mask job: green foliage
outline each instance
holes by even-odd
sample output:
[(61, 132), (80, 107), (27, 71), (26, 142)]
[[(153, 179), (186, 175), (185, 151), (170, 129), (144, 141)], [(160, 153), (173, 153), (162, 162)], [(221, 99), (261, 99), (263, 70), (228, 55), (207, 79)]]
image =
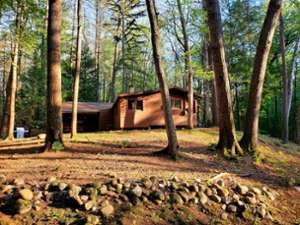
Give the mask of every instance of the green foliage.
[(60, 151), (64, 149), (64, 145), (60, 142), (56, 141), (52, 144), (52, 149), (55, 151)]

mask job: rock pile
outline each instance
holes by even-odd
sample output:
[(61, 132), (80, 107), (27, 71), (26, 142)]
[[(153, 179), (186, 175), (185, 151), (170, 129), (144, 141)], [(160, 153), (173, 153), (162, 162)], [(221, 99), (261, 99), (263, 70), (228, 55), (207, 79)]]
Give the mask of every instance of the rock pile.
[(199, 179), (189, 182), (173, 177), (169, 179), (161, 179), (154, 176), (135, 181), (128, 181), (115, 177), (111, 178), (109, 182), (102, 183), (98, 182), (82, 185), (68, 184), (58, 181), (55, 177), (49, 178), (45, 185), (29, 185), (19, 178), (9, 183), (4, 176), (0, 174), (0, 206), (2, 211), (14, 210), (9, 213), (24, 214), (34, 210), (38, 210), (49, 205), (53, 206), (66, 207), (92, 213), (86, 219), (86, 224), (99, 224), (99, 219), (96, 215), (100, 215), (104, 218), (108, 218), (114, 215), (118, 208), (122, 204), (136, 205), (143, 204), (152, 203), (160, 205), (164, 204), (181, 205), (198, 205), (203, 208), (209, 209), (211, 206), (218, 207), (221, 211), (220, 217), (225, 220), (230, 216), (235, 216), (247, 219), (252, 216), (257, 216), (261, 218), (273, 219), (268, 206), (269, 202), (275, 199), (276, 193), (265, 187), (261, 188), (255, 187), (251, 187), (234, 182), (228, 183), (221, 179), (214, 182), (203, 182)]

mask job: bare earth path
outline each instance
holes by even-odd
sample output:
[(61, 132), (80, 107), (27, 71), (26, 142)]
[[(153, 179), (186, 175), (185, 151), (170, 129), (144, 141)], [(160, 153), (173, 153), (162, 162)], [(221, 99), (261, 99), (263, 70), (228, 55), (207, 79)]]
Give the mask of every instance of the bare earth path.
[(81, 184), (97, 181), (105, 181), (109, 173), (125, 179), (136, 179), (154, 175), (166, 178), (174, 176), (188, 180), (197, 178), (204, 179), (226, 172), (230, 176), (249, 184), (260, 186), (268, 186), (280, 193), (279, 199), (275, 202), (275, 206), (279, 209), (276, 215), (279, 224), (295, 224), (300, 218), (300, 193), (292, 187), (287, 187), (287, 183), (300, 184), (300, 147), (294, 144), (282, 145), (278, 140), (265, 137), (261, 139), (260, 153), (256, 158), (246, 156), (237, 161), (226, 160), (212, 150), (208, 150), (208, 146), (217, 141), (217, 129), (199, 129), (191, 131), (183, 130), (178, 131), (179, 140), (181, 148), (181, 159), (175, 162), (164, 158), (153, 156), (152, 153), (161, 149), (166, 143), (166, 137), (163, 130), (136, 131), (121, 131), (81, 134), (72, 142), (66, 137), (66, 150), (57, 152), (37, 153), (33, 151), (0, 151), (0, 173), (10, 178), (22, 177), (29, 182), (45, 182), (50, 176), (54, 176), (63, 181)]

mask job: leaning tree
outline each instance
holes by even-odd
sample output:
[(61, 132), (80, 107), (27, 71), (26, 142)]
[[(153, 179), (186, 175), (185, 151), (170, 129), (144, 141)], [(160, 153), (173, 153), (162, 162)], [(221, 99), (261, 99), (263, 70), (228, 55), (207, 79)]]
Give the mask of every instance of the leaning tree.
[(172, 115), (170, 98), (169, 91), (165, 74), (163, 68), (162, 56), (160, 46), (160, 33), (158, 23), (157, 13), (155, 5), (155, 0), (146, 0), (147, 9), (150, 23), (151, 31), (151, 37), (153, 53), (154, 64), (160, 87), (161, 96), (163, 104), (164, 114), (165, 121), (168, 139), (168, 145), (166, 149), (161, 152), (166, 153), (176, 160), (178, 149), (178, 145), (175, 127)]

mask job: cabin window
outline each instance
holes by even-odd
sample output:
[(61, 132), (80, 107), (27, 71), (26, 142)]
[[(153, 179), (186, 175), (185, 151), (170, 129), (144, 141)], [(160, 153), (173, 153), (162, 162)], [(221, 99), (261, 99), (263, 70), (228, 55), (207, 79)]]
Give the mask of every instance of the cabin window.
[(181, 99), (173, 99), (171, 100), (172, 108), (176, 108), (181, 109), (182, 108), (181, 105)]
[(139, 110), (143, 110), (143, 100), (138, 100), (128, 99), (128, 110), (136, 110), (134, 109)]
[(136, 109), (138, 110), (142, 110), (143, 112), (143, 100), (137, 100), (136, 103)]
[(129, 99), (128, 100), (128, 110), (132, 110), (135, 109), (135, 100)]

